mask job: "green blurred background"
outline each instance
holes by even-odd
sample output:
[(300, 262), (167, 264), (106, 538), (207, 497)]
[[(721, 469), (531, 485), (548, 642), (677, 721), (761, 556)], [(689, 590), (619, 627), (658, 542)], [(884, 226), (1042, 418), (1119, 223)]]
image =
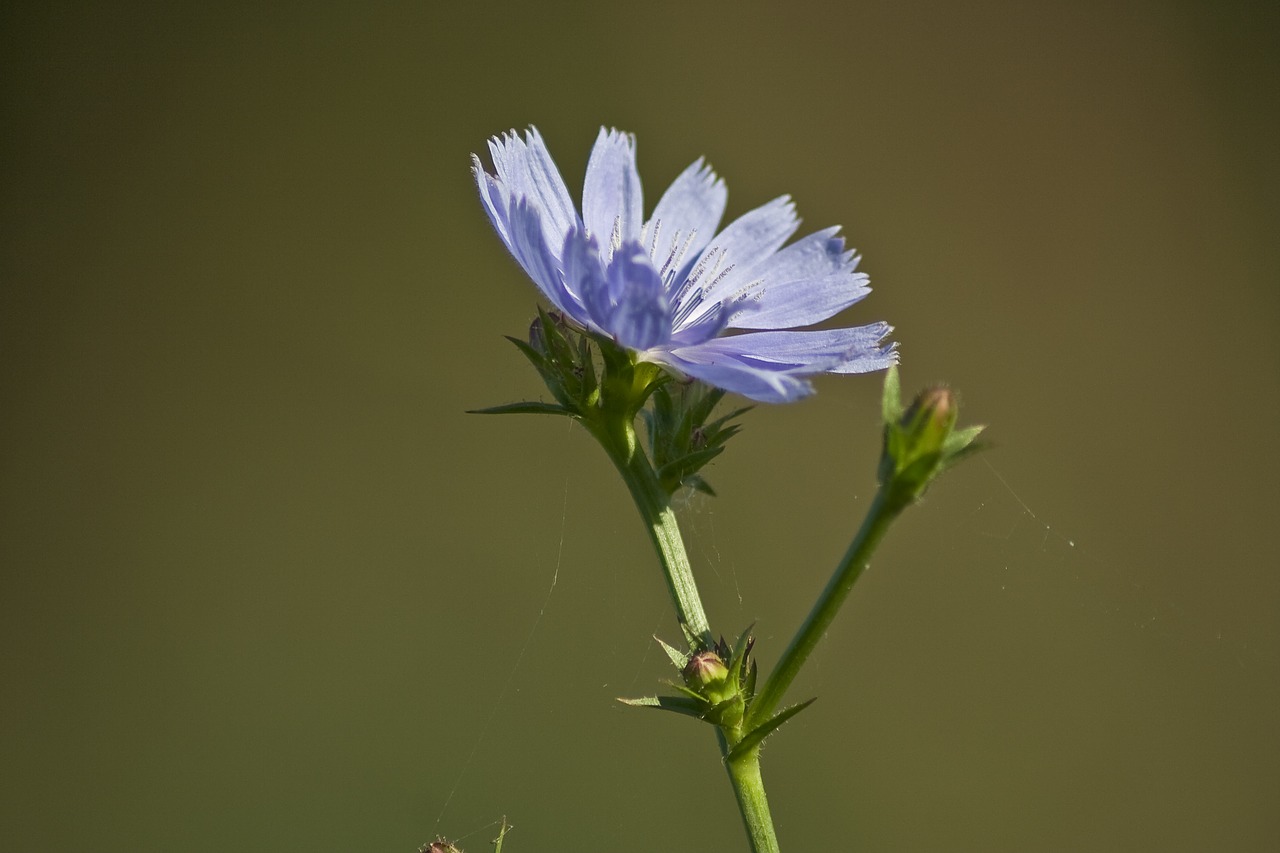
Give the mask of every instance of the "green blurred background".
[[(730, 185), (730, 217), (788, 191), (811, 229), (842, 223), (877, 289), (844, 319), (895, 323), (908, 387), (946, 378), (963, 392), (965, 420), (990, 423), (996, 450), (952, 473), (894, 532), (793, 695), (821, 700), (768, 747), (764, 770), (786, 850), (1275, 850), (1280, 842), (1280, 646), (1278, 244), (1280, 94), (1276, 4), (452, 4), (6, 5), (0, 16), (3, 172), (0, 343), (0, 779), (0, 849), (18, 851), (411, 851), (438, 831), (482, 852), (504, 813), (517, 825), (505, 851), (730, 851), (746, 847), (709, 729), (616, 706), (615, 695), (653, 693), (668, 673), (649, 635), (677, 636), (653, 558), (621, 484), (587, 436), (559, 421), (467, 417), (463, 410), (542, 394), (537, 378), (501, 334), (523, 334), (538, 298), (492, 232), (476, 201), (467, 159), (491, 134), (536, 122), (575, 192), (600, 124), (636, 131), (649, 204), (689, 161), (704, 154)], [(815, 399), (757, 412), (710, 475), (722, 497), (690, 502), (682, 514), (713, 625), (730, 634), (756, 619), (762, 663), (773, 661), (843, 549), (873, 489), (878, 378), (824, 378)]]

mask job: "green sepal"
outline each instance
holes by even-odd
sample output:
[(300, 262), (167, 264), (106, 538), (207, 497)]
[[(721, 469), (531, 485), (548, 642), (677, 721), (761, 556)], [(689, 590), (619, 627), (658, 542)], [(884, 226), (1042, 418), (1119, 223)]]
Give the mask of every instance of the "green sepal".
[(730, 671), (740, 680), (745, 677), (747, 660), (754, 643), (754, 638), (751, 634), (755, 623), (753, 622), (743, 631), (735, 642), (731, 652), (728, 664)]
[(661, 466), (657, 471), (657, 475), (660, 481), (669, 492), (673, 492), (696, 475), (698, 470), (724, 451), (724, 446), (715, 446), (688, 454)]
[(646, 707), (669, 711), (698, 719), (703, 719), (706, 708), (705, 704), (699, 701), (684, 697), (665, 697), (653, 696), (634, 699), (618, 697), (617, 701), (632, 707)]
[(761, 744), (765, 739), (793, 717), (811, 705), (817, 699), (815, 697), (780, 711), (767, 721), (754, 729), (743, 737), (726, 756), (726, 760), (731, 761), (740, 757)]
[(577, 413), (560, 405), (533, 401), (526, 401), (481, 409), (467, 410), (468, 414), (540, 414), (563, 415), (576, 417)]
[(975, 439), (985, 429), (985, 425), (976, 425), (955, 431), (944, 441), (942, 451), (944, 456), (950, 457), (970, 449), (978, 450), (982, 448), (972, 446)]
[(512, 336), (504, 336), (527, 358), (537, 371), (555, 398), (566, 408), (574, 408), (576, 404), (565, 383), (564, 371), (557, 369), (558, 365), (550, 358), (526, 342)]
[(647, 431), (649, 448), (660, 483), (670, 495), (682, 488), (689, 488), (714, 496), (715, 492), (698, 472), (723, 451), (725, 443), (739, 431), (740, 426), (729, 422), (752, 407), (739, 408), (714, 420), (709, 420), (716, 406), (724, 397), (726, 392), (700, 383), (682, 384), (669, 382), (653, 389), (651, 404), (642, 414)]
[(704, 719), (718, 726), (731, 728), (740, 725), (745, 715), (746, 704), (743, 696), (739, 693), (711, 706), (704, 714)]
[(896, 365), (892, 365), (886, 370), (882, 404), (882, 419), (885, 424), (893, 423), (899, 420), (904, 412), (904, 408), (901, 403), (901, 390), (899, 372)]

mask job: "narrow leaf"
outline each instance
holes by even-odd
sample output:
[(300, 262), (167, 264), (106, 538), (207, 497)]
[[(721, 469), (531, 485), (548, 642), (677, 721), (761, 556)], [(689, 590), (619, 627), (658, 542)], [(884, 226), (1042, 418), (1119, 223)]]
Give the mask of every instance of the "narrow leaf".
[(725, 758), (730, 761), (740, 757), (761, 743), (771, 734), (797, 714), (816, 701), (815, 697), (782, 710), (769, 720), (754, 729), (743, 738)]
[(537, 368), (541, 371), (543, 367), (547, 364), (547, 359), (543, 354), (531, 346), (528, 342), (512, 336), (503, 336), (509, 341), (518, 348), (523, 355)]
[(678, 482), (683, 480), (690, 474), (694, 473), (704, 466), (723, 451), (724, 447), (715, 447), (684, 455), (663, 465), (657, 472), (659, 479), (664, 480), (673, 479)]
[(696, 651), (701, 650), (704, 646), (702, 638), (692, 632), (686, 623), (682, 621), (680, 626), (690, 649)]
[[(704, 430), (708, 433), (718, 431), (730, 421), (740, 416), (753, 409), (755, 406), (746, 406), (733, 411), (704, 426)], [(733, 429), (737, 430), (740, 427), (734, 426)]]
[(726, 392), (719, 388), (713, 388), (704, 395), (690, 410), (690, 417), (693, 423), (700, 425), (704, 423), (716, 406), (723, 398)]
[(467, 411), (472, 414), (544, 414), (576, 416), (576, 413), (560, 405), (540, 402), (527, 401)]
[(682, 671), (689, 662), (689, 655), (669, 645), (659, 637), (654, 634), (654, 639), (658, 642), (673, 664), (677, 669)]
[(669, 711), (696, 718), (702, 719), (705, 707), (704, 703), (683, 697), (659, 697), (655, 696), (632, 699), (619, 697), (617, 701), (632, 707), (647, 707)]

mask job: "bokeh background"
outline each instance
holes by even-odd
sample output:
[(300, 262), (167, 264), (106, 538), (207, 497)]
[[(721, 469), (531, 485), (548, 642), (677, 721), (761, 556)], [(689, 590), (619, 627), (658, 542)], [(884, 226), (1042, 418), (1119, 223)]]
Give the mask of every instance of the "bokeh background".
[[(493, 234), (476, 201), (467, 159), (491, 134), (536, 122), (574, 189), (600, 124), (636, 131), (649, 204), (688, 162), (704, 154), (730, 185), (730, 218), (784, 192), (793, 194), (809, 229), (841, 223), (877, 289), (844, 320), (894, 322), (908, 387), (946, 379), (962, 391), (965, 420), (990, 423), (995, 450), (951, 474), (895, 530), (793, 695), (822, 698), (768, 746), (764, 770), (786, 850), (1275, 850), (1280, 843), (1280, 556), (1275, 519), (1280, 502), (1278, 7), (1262, 3), (433, 3), (397, 4), (6, 4), (0, 15), (0, 241), (0, 849), (18, 851), (410, 851), (439, 832), (483, 852), (504, 813), (517, 825), (503, 852), (745, 849), (709, 729), (616, 706), (614, 696), (654, 693), (668, 673), (649, 635), (678, 635), (641, 527), (603, 453), (564, 421), (466, 416), (465, 409), (540, 396), (539, 380), (500, 335), (524, 333), (538, 298)], [(720, 498), (689, 501), (681, 513), (714, 626), (729, 634), (756, 620), (762, 663), (774, 660), (843, 549), (874, 488), (878, 378), (822, 379), (815, 399), (757, 411), (710, 474)]]

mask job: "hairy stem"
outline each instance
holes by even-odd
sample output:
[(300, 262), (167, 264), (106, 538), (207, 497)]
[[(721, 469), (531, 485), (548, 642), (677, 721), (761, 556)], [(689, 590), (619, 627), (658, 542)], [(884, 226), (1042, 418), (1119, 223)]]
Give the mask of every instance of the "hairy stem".
[(628, 423), (609, 430), (597, 428), (591, 430), (603, 446), (625, 481), (643, 520), (658, 557), (679, 622), (709, 646), (713, 639), (670, 500), (643, 451), (637, 445), (633, 427)]
[(750, 843), (751, 853), (779, 853), (779, 847), (768, 804), (761, 773), (758, 747), (732, 760), (727, 759), (732, 746), (722, 730), (717, 730), (722, 754), (725, 758), (725, 765), (739, 808)]
[[(645, 524), (658, 556), (679, 621), (708, 648), (713, 639), (692, 572), (669, 496), (660, 483), (647, 458), (637, 445), (632, 424), (614, 424), (610, 430), (600, 423), (587, 425), (603, 446), (625, 481)], [(780, 853), (761, 776), (758, 748), (729, 761), (728, 755), (740, 734), (731, 742), (722, 729), (716, 729), (721, 751), (753, 853)]]

